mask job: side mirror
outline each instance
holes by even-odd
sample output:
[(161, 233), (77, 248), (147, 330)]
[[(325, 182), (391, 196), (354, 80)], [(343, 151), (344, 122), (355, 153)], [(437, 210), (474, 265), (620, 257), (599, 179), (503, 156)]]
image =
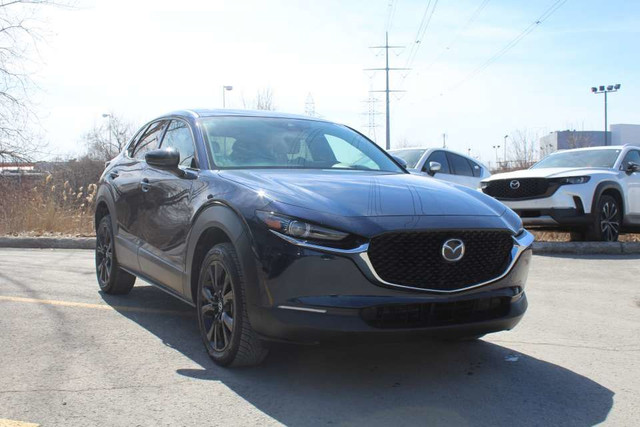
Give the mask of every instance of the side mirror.
[(180, 156), (179, 152), (174, 149), (158, 149), (150, 151), (145, 154), (145, 161), (150, 165), (158, 168), (171, 170), (173, 169), (177, 169), (180, 161)]
[(405, 160), (399, 157), (392, 155), (392, 156), (396, 162), (400, 164), (403, 168), (407, 169), (408, 164), (407, 163)]
[(634, 162), (628, 162), (626, 170), (627, 173), (630, 174), (636, 172), (640, 170), (640, 165)]
[(428, 174), (432, 176), (433, 176), (438, 172), (440, 171), (442, 166), (441, 165), (439, 162), (434, 161), (430, 161), (429, 163), (428, 170)]

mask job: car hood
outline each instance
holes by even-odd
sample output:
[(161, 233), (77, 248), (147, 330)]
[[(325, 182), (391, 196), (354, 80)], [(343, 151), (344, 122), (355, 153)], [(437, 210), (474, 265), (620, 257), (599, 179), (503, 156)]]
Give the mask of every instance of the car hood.
[(429, 177), (413, 175), (363, 171), (303, 170), (277, 170), (256, 169), (252, 170), (230, 170), (218, 172), (222, 178), (250, 188), (262, 196), (277, 202), (330, 214), (347, 217), (366, 216), (499, 216), (507, 209), (504, 205), (478, 191), (436, 180)]
[(604, 168), (541, 168), (537, 169), (528, 169), (504, 173), (495, 174), (483, 181), (490, 181), (510, 179), (529, 178), (548, 178), (561, 177), (578, 176), (607, 173), (614, 174), (616, 173), (610, 169)]

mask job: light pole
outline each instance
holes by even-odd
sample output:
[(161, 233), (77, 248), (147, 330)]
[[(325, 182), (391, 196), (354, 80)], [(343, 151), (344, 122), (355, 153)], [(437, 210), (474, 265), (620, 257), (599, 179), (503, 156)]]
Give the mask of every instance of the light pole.
[(498, 151), (500, 147), (500, 145), (494, 145), (493, 147), (495, 151), (496, 161), (496, 168), (500, 167), (499, 166), (498, 159)]
[(621, 84), (612, 85), (595, 87), (591, 88), (592, 93), (597, 94), (604, 93), (604, 144), (605, 146), (609, 145), (608, 142), (607, 130), (608, 126), (607, 107), (607, 94), (610, 92), (617, 92), (621, 88)]
[(443, 142), (443, 148), (446, 148), (446, 135), (447, 137), (446, 133), (444, 133), (442, 134)]
[(112, 132), (113, 134), (112, 127), (112, 121), (113, 115), (110, 113), (103, 113), (102, 116), (103, 118), (107, 118), (109, 119), (108, 123), (109, 137), (109, 142), (110, 148), (112, 145)]
[(509, 138), (509, 135), (504, 135), (504, 147), (503, 145), (504, 150), (504, 154), (503, 163), (504, 161), (506, 165), (507, 159), (507, 138)]
[(226, 108), (225, 92), (227, 91), (231, 91), (233, 88), (233, 86), (227, 85), (223, 85), (222, 88), (222, 98), (223, 108)]

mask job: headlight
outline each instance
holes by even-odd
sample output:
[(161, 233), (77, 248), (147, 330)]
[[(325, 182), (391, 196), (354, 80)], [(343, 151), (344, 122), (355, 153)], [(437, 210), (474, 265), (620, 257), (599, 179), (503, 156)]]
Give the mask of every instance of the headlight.
[(293, 218), (271, 212), (261, 211), (256, 211), (258, 218), (270, 229), (298, 239), (307, 240), (313, 240), (337, 242), (347, 238), (350, 234), (309, 223)]
[(489, 186), (489, 182), (481, 182), (481, 189), (485, 189)]
[(582, 184), (586, 183), (590, 180), (590, 176), (577, 176), (575, 177), (570, 177), (553, 179), (552, 181), (557, 183), (561, 185), (576, 184)]

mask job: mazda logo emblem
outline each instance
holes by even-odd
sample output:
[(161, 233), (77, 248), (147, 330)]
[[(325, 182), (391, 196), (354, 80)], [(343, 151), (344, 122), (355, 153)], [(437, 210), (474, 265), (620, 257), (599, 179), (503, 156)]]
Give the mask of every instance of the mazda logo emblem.
[(520, 186), (520, 182), (517, 180), (512, 180), (509, 185), (511, 189), (515, 190), (519, 188)]
[(459, 239), (450, 239), (445, 241), (442, 247), (442, 256), (446, 261), (451, 262), (455, 262), (460, 261), (463, 257), (465, 253), (465, 245), (463, 241)]

